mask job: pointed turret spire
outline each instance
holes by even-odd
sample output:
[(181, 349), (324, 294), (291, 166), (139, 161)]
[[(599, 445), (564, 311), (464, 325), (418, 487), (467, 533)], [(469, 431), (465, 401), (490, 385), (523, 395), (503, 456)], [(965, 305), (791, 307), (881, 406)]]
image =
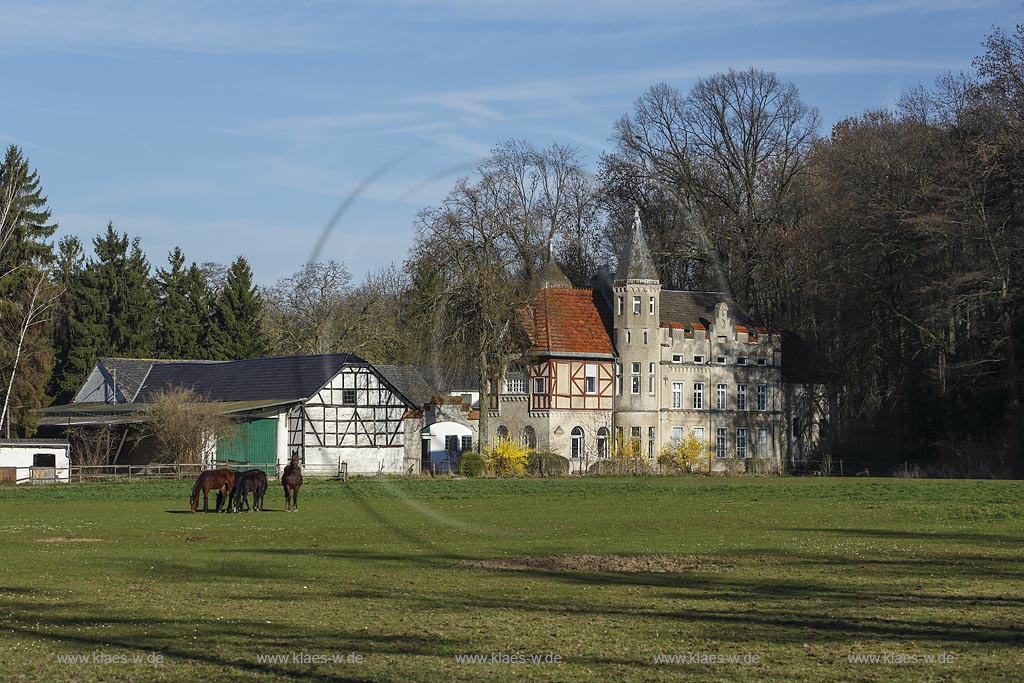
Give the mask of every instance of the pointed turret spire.
[(630, 241), (620, 261), (615, 280), (616, 284), (628, 283), (649, 284), (659, 284), (660, 280), (652, 261), (644, 234), (639, 211), (639, 207), (635, 205), (633, 227)]
[(548, 243), (548, 258), (547, 262), (538, 274), (534, 284), (538, 290), (550, 288), (573, 288), (572, 283), (557, 264), (554, 257), (553, 238), (549, 238)]

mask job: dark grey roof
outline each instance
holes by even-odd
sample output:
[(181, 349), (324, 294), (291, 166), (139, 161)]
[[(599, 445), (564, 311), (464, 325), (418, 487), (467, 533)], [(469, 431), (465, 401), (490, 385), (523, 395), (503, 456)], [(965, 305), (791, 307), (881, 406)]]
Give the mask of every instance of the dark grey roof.
[(325, 355), (261, 358), (213, 363), (198, 361), (177, 361), (169, 363), (154, 363), (148, 377), (134, 400), (146, 403), (161, 391), (170, 388), (189, 388), (210, 401), (296, 400), (310, 397), (345, 366), (368, 364), (355, 354), (330, 354)]
[(734, 325), (742, 325), (751, 328), (757, 324), (729, 295), (719, 292), (707, 292), (662, 290), (660, 300), (660, 323), (677, 323), (689, 327), (694, 321), (702, 324), (710, 330), (715, 322), (715, 308), (718, 303), (724, 302), (728, 305), (730, 317)]
[(147, 359), (136, 359), (101, 357), (99, 363), (107, 374), (113, 378), (117, 389), (126, 401), (132, 401), (154, 364), (162, 361)]
[(637, 209), (635, 213), (631, 238), (619, 261), (615, 278), (615, 282), (645, 282), (656, 283), (660, 281), (652, 260)]
[(538, 289), (551, 288), (573, 288), (573, 285), (562, 269), (558, 265), (552, 257), (539, 273), (537, 279)]
[(439, 393), (422, 375), (418, 367), (410, 365), (383, 365), (375, 367), (394, 388), (402, 394), (419, 409), (431, 401), (431, 397)]
[(0, 446), (58, 446), (67, 447), (70, 442), (66, 439), (27, 438), (25, 439), (0, 439)]
[(379, 365), (373, 367), (397, 390), (418, 407), (422, 407), (431, 401), (432, 397), (446, 395), (452, 392), (462, 390), (475, 391), (479, 383), (473, 372), (468, 370), (459, 371), (412, 365)]

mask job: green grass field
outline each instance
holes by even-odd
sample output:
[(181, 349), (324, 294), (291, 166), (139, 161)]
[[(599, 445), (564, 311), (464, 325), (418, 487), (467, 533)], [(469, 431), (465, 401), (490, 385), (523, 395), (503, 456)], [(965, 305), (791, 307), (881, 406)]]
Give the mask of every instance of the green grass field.
[[(187, 514), (190, 482), (146, 482), (0, 488), (0, 680), (92, 681), (131, 680), (450, 680), (973, 681), (1020, 681), (1024, 667), (1024, 482), (857, 479), (592, 478), (588, 479), (307, 482), (297, 514), (284, 513), (280, 489), (270, 490), (265, 514)], [(879, 657), (879, 663), (851, 663), (850, 655)], [(459, 662), (463, 655), (485, 655), (486, 663)], [(559, 663), (509, 661), (536, 655)], [(696, 660), (655, 663), (663, 654)], [(66, 662), (68, 655), (84, 655), (90, 661)]]

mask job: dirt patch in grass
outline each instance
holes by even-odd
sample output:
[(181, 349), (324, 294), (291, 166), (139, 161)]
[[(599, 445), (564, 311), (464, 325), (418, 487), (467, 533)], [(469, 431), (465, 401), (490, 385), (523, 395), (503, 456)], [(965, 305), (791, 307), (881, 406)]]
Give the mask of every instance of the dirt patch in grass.
[(65, 537), (47, 537), (36, 539), (36, 542), (51, 543), (56, 543), (91, 542), (113, 542), (111, 539), (105, 539), (82, 537), (71, 538)]
[(497, 558), (478, 561), (463, 561), (456, 563), (457, 567), (496, 570), (580, 571), (665, 573), (673, 573), (695, 571), (715, 571), (732, 566), (702, 560), (694, 557), (661, 554), (641, 555), (594, 555), (586, 554), (567, 556), (505, 558)]

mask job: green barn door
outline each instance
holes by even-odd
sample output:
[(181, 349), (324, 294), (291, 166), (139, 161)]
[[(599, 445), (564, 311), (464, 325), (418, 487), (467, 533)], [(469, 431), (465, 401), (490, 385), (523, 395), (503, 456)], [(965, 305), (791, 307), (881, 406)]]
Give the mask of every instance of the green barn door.
[(277, 419), (258, 419), (250, 422), (238, 424), (235, 434), (219, 439), (217, 447), (217, 456), (218, 466), (241, 470), (255, 468), (259, 468), (271, 474), (275, 472), (277, 449)]

